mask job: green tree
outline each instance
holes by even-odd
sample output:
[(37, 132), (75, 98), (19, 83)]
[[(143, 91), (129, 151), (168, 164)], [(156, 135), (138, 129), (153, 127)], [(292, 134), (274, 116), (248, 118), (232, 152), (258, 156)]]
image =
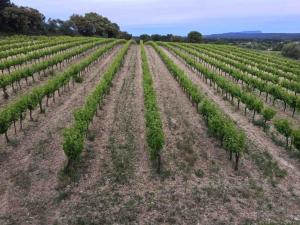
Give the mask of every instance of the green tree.
[(90, 36), (95, 34), (96, 33), (96, 29), (95, 26), (84, 17), (83, 16), (74, 14), (70, 17), (70, 21), (74, 23), (76, 27), (79, 34), (86, 36)]
[(128, 40), (132, 39), (132, 35), (126, 32), (120, 32), (119, 34), (119, 38), (121, 39), (125, 39)]
[(11, 4), (10, 0), (1, 0), (0, 3), (0, 11), (1, 11), (5, 8), (11, 6)]
[(196, 31), (191, 31), (188, 35), (187, 40), (188, 42), (193, 43), (200, 43), (202, 40), (202, 34)]
[(143, 40), (143, 42), (150, 41), (151, 39), (150, 35), (146, 34), (142, 34), (141, 36), (140, 34), (140, 40)]
[(284, 45), (282, 49), (282, 55), (286, 56), (287, 57), (295, 59), (299, 59), (300, 57), (300, 45), (296, 43), (287, 43), (289, 44)]
[(2, 24), (1, 28), (7, 31), (25, 34), (36, 34), (44, 32), (44, 23), (45, 18), (43, 14), (41, 14), (38, 10), (26, 7), (24, 7), (11, 6), (3, 9), (1, 13), (1, 24)]

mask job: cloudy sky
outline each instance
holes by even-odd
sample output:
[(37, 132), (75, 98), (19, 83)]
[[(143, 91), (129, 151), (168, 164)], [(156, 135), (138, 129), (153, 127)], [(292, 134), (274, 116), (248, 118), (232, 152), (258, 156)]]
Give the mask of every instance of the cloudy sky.
[(65, 19), (69, 18), (73, 13), (80, 14), (93, 11), (107, 17), (120, 25), (122, 30), (127, 31), (135, 35), (146, 33), (150, 34), (157, 33), (164, 34), (171, 33), (180, 35), (184, 35), (191, 30), (198, 30), (205, 34), (220, 33), (236, 31), (246, 31), (259, 30), (265, 32), (296, 32), (300, 33), (300, 0), (182, 0), (184, 1), (176, 0), (46, 0), (12, 0), (16, 5), (30, 6), (39, 10), (47, 17)]

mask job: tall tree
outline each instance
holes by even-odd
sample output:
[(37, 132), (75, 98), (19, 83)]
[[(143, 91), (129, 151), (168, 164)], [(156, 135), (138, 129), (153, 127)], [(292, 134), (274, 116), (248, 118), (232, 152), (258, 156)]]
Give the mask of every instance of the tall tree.
[(96, 33), (96, 29), (94, 25), (90, 22), (83, 16), (75, 14), (70, 17), (70, 21), (74, 23), (77, 29), (78, 33), (82, 35), (89, 36), (94, 35)]
[(196, 31), (191, 31), (188, 35), (187, 40), (189, 41), (187, 42), (196, 43), (200, 43), (202, 40), (202, 34)]
[(143, 40), (144, 42), (148, 41), (152, 40), (151, 39), (150, 35), (146, 34), (142, 34), (141, 36), (140, 34), (140, 40)]
[(33, 34), (42, 33), (44, 30), (44, 22), (45, 18), (43, 14), (41, 14), (38, 10), (26, 7), (21, 7), (11, 6), (3, 9), (1, 13), (1, 22), (3, 26), (2, 28), (7, 31), (26, 34)]
[(0, 11), (1, 11), (5, 8), (11, 6), (11, 4), (10, 0), (0, 0)]

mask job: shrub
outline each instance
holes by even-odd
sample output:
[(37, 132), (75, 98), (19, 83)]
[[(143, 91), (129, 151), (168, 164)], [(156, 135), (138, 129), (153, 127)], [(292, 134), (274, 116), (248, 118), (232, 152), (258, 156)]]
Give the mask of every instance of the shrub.
[(285, 136), (286, 140), (286, 147), (288, 147), (289, 142), (289, 138), (290, 138), (292, 134), (292, 130), (290, 122), (286, 119), (279, 119), (274, 121), (274, 125), (277, 131), (284, 136)]
[(285, 45), (284, 45), (282, 49), (282, 55), (283, 55), (290, 58), (296, 59), (300, 59), (300, 45), (295, 43), (289, 43)]

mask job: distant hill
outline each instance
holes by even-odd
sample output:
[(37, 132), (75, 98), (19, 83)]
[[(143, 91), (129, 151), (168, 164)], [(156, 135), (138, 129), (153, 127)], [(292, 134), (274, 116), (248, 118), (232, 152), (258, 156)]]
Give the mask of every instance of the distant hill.
[(207, 39), (232, 39), (251, 40), (255, 39), (262, 40), (300, 40), (300, 33), (263, 33), (260, 31), (245, 31), (241, 32), (234, 32), (219, 34), (205, 35), (204, 37)]

